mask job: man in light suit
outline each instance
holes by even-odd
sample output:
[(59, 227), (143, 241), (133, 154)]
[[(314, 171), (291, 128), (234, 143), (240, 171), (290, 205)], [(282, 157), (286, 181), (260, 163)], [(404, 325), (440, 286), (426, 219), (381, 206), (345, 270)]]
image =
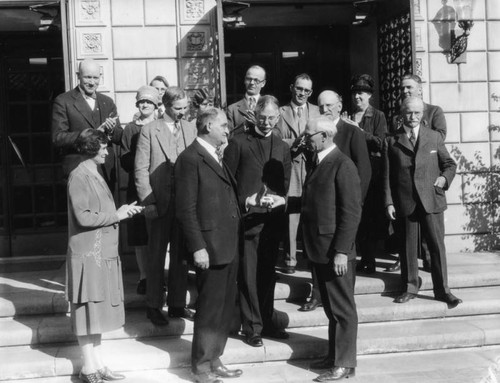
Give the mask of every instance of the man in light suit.
[(254, 110), (260, 97), (260, 93), (266, 82), (266, 72), (262, 67), (255, 65), (248, 69), (245, 75), (244, 83), (246, 91), (244, 98), (237, 102), (230, 105), (227, 110), (227, 115), (231, 136), (245, 132), (248, 129), (247, 124), (247, 118), (250, 112)]
[[(446, 120), (443, 111), (439, 106), (428, 104), (424, 102), (424, 108), (422, 120), (426, 122), (425, 127), (439, 132), (444, 142), (446, 138), (447, 128)], [(422, 87), (422, 80), (418, 75), (406, 74), (401, 78), (401, 96), (402, 100), (411, 97), (415, 97), (422, 98), (423, 94)], [(429, 272), (431, 271), (429, 250), (425, 240), (422, 240), (421, 253), (420, 255), (423, 260), (423, 269)], [(397, 116), (393, 124), (392, 131), (393, 132), (399, 128), (403, 123), (403, 120), (401, 116)], [(400, 265), (399, 260), (385, 270), (390, 271), (396, 271), (400, 270)], [(394, 237), (393, 241), (398, 241)]]
[(310, 365), (311, 369), (330, 369), (314, 380), (319, 382), (338, 380), (355, 375), (356, 359), (356, 344), (358, 321), (354, 296), (355, 272), (355, 240), (358, 227), (361, 218), (362, 204), (360, 181), (354, 163), (333, 143), (337, 129), (333, 121), (325, 116), (309, 121), (306, 128), (305, 137), (308, 148), (315, 153), (316, 165), (310, 170), (304, 185), (302, 204), (303, 236), (305, 249), (318, 278), (318, 284), (325, 312), (329, 320), (329, 354), (321, 360)]
[(181, 252), (183, 247), (174, 229), (174, 223), (173, 173), (174, 165), (179, 155), (196, 138), (196, 129), (194, 124), (183, 119), (187, 112), (188, 102), (185, 92), (177, 87), (169, 87), (162, 98), (166, 109), (163, 118), (149, 123), (142, 128), (138, 140), (135, 161), (135, 183), (140, 202), (145, 208), (144, 213), (147, 219), (148, 233), (149, 237), (148, 248), (147, 284), (146, 289), (147, 317), (156, 325), (166, 325), (169, 321), (162, 315), (162, 309), (164, 302), (164, 270), (167, 248), (170, 241), (170, 256), (168, 286), (168, 297), (169, 317), (184, 317), (190, 319), (195, 315), (185, 307), (186, 301), (187, 278), (188, 268), (183, 261)]
[(403, 126), (399, 128), (395, 134), (387, 137), (384, 153), (384, 164), (383, 175), (385, 204), (388, 217), (392, 220), (397, 220), (396, 226), (401, 252), (401, 274), (404, 292), (395, 299), (395, 303), (404, 303), (416, 297), (420, 287), (418, 272), (419, 226), (429, 247), (431, 256), (431, 273), (435, 298), (448, 304), (451, 309), (463, 301), (452, 295), (448, 286), (446, 252), (444, 242), (444, 211), (447, 207), (444, 191), (448, 189), (455, 175), (456, 164), (449, 154), (439, 133), (426, 127), (423, 119), (424, 103), (419, 97), (407, 97), (402, 104)]
[(272, 319), (274, 312), (274, 293), (276, 282), (275, 268), (279, 250), (279, 244), (285, 232), (284, 227), (286, 223), (285, 209), (286, 195), (288, 190), (291, 168), (290, 149), (273, 131), (279, 117), (279, 107), (277, 99), (272, 96), (261, 96), (255, 110), (257, 124), (246, 132), (232, 137), (224, 153), (224, 159), (236, 180), (239, 199), (244, 216), (244, 253), (240, 266), (239, 293), (242, 324), (242, 331), (245, 335), (247, 343), (254, 347), (263, 347), (262, 336), (281, 339), (289, 338), (288, 333), (275, 325)]
[[(362, 202), (365, 199), (371, 179), (371, 165), (367, 146), (363, 131), (358, 127), (341, 118), (340, 115), (342, 108), (342, 99), (340, 95), (333, 91), (329, 90), (324, 90), (318, 97), (318, 104), (321, 114), (331, 119), (336, 126), (337, 132), (334, 138), (334, 143), (340, 150), (344, 154), (352, 160), (356, 166), (361, 184), (361, 188)], [(321, 298), (318, 291), (315, 273), (313, 268), (312, 278), (313, 276), (313, 288), (311, 300), (301, 307), (301, 311), (310, 311), (316, 309), (321, 303)]]
[(191, 355), (192, 370), (195, 381), (205, 383), (220, 382), (217, 377), (233, 378), (242, 375), (241, 369), (230, 370), (223, 365), (220, 358), (223, 353), (230, 329), (228, 325), (232, 320), (236, 309), (237, 277), (241, 231), (241, 216), (237, 197), (236, 182), (222, 159), (221, 145), (227, 143), (228, 129), (227, 117), (220, 109), (210, 108), (200, 113), (196, 123), (198, 134), (196, 139), (179, 157), (175, 166), (176, 215), (186, 240), (187, 250), (192, 257), (196, 271), (198, 295)]
[(303, 73), (295, 77), (294, 82), (290, 85), (290, 89), (292, 96), (290, 103), (280, 108), (280, 113), (281, 117), (276, 127), (283, 140), (290, 146), (292, 161), (292, 169), (288, 194), (287, 212), (288, 220), (288, 235), (285, 240), (286, 248), (285, 263), (286, 267), (282, 271), (288, 274), (294, 274), (297, 261), (296, 255), (297, 247), (297, 235), (299, 226), (302, 189), (306, 174), (306, 154), (301, 145), (303, 133), (308, 120), (320, 116), (319, 109), (316, 105), (309, 103), (308, 100), (312, 93), (312, 81), (309, 75)]
[(62, 162), (63, 174), (66, 179), (70, 172), (77, 167), (81, 160), (81, 156), (77, 154), (74, 145), (81, 132), (88, 128), (97, 129), (107, 134), (110, 140), (108, 152), (105, 163), (98, 169), (113, 193), (116, 179), (115, 153), (111, 143), (119, 145), (123, 131), (119, 122), (114, 101), (109, 97), (97, 92), (101, 77), (99, 64), (91, 59), (80, 62), (78, 72), (79, 83), (77, 87), (58, 96), (54, 102), (52, 112), (52, 139), (55, 147), (61, 149), (63, 156)]

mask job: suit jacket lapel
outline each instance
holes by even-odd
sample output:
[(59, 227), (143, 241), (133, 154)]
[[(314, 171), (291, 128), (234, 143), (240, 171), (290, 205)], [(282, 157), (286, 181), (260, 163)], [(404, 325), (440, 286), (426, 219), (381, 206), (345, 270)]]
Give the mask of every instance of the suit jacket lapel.
[(322, 167), (327, 163), (331, 161), (332, 161), (335, 152), (340, 149), (336, 146), (331, 152), (327, 154), (327, 155), (313, 170), (308, 173), (305, 182), (305, 184), (310, 182), (317, 177), (317, 176), (320, 172)]
[(197, 141), (195, 139), (194, 143), (199, 154), (203, 159), (203, 160), (207, 165), (209, 167), (225, 182), (231, 185), (231, 181), (227, 178), (225, 173), (223, 169), (206, 149)]
[[(74, 89), (74, 100), (75, 98), (74, 104), (75, 108), (80, 112), (85, 119), (90, 125), (91, 127), (95, 128), (99, 127), (94, 124), (94, 122), (92, 116), (92, 112), (89, 105), (88, 104), (85, 100), (79, 89)], [(97, 104), (97, 99), (96, 102)]]
[(406, 132), (402, 126), (397, 132), (395, 137), (397, 141), (400, 145), (404, 147), (408, 150), (412, 152), (415, 152), (415, 150), (410, 142), (406, 133)]
[(283, 112), (282, 116), (281, 116), (295, 136), (295, 138), (298, 137), (298, 132), (295, 130), (294, 121), (293, 109), (290, 103), (283, 108)]
[(167, 146), (167, 144), (169, 140), (169, 134), (171, 133), (166, 131), (170, 128), (167, 127), (166, 121), (162, 119), (163, 120), (158, 120), (157, 119), (155, 128), (156, 132), (156, 137), (158, 141), (160, 147), (162, 151), (163, 151), (166, 158), (169, 158), (169, 154)]
[(419, 133), (415, 149), (416, 152), (424, 152), (429, 142), (429, 139), (428, 132), (424, 124), (421, 124), (419, 129)]

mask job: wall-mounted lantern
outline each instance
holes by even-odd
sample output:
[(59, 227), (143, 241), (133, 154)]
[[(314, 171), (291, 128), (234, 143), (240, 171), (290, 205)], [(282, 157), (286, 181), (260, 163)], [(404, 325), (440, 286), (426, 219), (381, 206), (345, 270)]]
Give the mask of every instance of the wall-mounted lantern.
[(465, 61), (463, 60), (457, 60), (462, 54), (466, 52), (468, 40), (468, 38), (470, 31), (474, 24), (472, 17), (472, 12), (473, 0), (453, 0), (456, 17), (456, 21), (458, 22), (458, 26), (464, 31), (460, 36), (455, 36), (454, 30), (451, 31), (450, 62), (459, 64)]

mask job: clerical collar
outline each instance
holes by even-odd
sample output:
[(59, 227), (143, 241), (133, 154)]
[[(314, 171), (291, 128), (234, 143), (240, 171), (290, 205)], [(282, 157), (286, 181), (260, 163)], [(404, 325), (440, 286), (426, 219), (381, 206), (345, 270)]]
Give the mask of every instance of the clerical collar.
[(269, 137), (272, 133), (272, 129), (267, 133), (262, 132), (256, 125), (255, 127), (255, 132), (259, 135), (263, 137)]
[(96, 92), (95, 92), (91, 95), (90, 96), (86, 94), (84, 90), (79, 86), (78, 87), (78, 88), (81, 93), (85, 99), (89, 99), (90, 98), (95, 100), (96, 98)]

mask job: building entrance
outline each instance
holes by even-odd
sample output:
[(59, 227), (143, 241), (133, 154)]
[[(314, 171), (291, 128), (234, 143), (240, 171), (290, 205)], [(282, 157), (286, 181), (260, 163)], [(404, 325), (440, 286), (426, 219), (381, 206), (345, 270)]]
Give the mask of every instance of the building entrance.
[[(65, 254), (67, 242), (66, 188), (62, 181), (58, 155), (51, 144), (51, 104), (54, 97), (65, 91), (65, 86), (62, 39), (60, 30), (29, 30), (41, 27), (40, 19), (52, 14), (49, 10), (44, 10), (45, 16), (35, 13), (32, 27), (26, 16), (30, 11), (25, 7), (1, 7), (2, 19), (2, 27), (0, 31), (0, 210), (0, 257), (61, 254)], [(23, 28), (11, 22), (17, 16), (26, 24)]]

